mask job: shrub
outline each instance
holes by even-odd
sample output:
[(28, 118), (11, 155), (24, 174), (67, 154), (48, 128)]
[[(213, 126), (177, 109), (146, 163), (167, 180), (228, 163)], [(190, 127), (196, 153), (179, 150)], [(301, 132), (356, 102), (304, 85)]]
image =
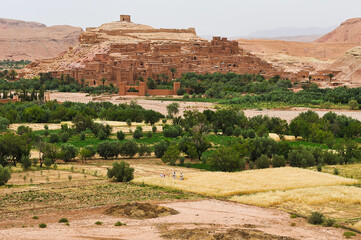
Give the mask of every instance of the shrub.
[(49, 138), (50, 143), (56, 143), (60, 142), (60, 140), (59, 135), (55, 134), (51, 134)]
[(168, 163), (169, 162), (173, 167), (179, 159), (180, 157), (180, 152), (177, 145), (171, 145), (165, 152), (161, 159), (164, 163)]
[(336, 168), (334, 168), (334, 174), (337, 175), (339, 174), (339, 170)]
[(0, 164), (0, 186), (4, 185), (9, 181), (11, 177), (11, 173), (10, 173), (9, 169), (8, 169), (4, 167)]
[(177, 126), (169, 126), (165, 127), (164, 132), (163, 130), (163, 135), (166, 137), (175, 138), (182, 135), (183, 130), (180, 126), (176, 125)]
[(278, 155), (273, 155), (272, 159), (272, 163), (273, 167), (282, 167), (286, 166), (286, 161), (285, 157), (281, 155), (282, 156)]
[(324, 221), (324, 217), (322, 213), (316, 212), (312, 212), (309, 218), (308, 217), (308, 222), (312, 224), (318, 225), (323, 223)]
[(132, 123), (131, 119), (128, 119), (127, 118), (126, 123), (128, 126), (129, 127), (130, 127)]
[(135, 139), (141, 139), (139, 138), (143, 137), (143, 134), (141, 130), (140, 129), (136, 129), (134, 132), (133, 137)]
[(65, 143), (69, 140), (70, 136), (68, 132), (65, 132), (60, 135), (61, 142), (64, 142)]
[(144, 144), (140, 144), (139, 147), (139, 152), (138, 152), (141, 157), (146, 155), (149, 156), (150, 156), (152, 151), (151, 152), (151, 148), (148, 145)]
[(317, 170), (318, 172), (322, 172), (322, 164), (318, 164), (317, 166)]
[(57, 222), (62, 223), (68, 223), (69, 222), (67, 218), (62, 218)]
[(44, 160), (44, 164), (48, 169), (53, 163), (53, 161), (49, 158), (45, 158)]
[(138, 153), (139, 149), (138, 145), (135, 141), (131, 140), (127, 140), (121, 145), (120, 150), (120, 154), (123, 156), (130, 158), (132, 158)]
[(152, 132), (155, 133), (156, 133), (157, 129), (157, 127), (153, 125), (152, 128)]
[(105, 140), (109, 137), (108, 136), (103, 130), (104, 129), (100, 129), (97, 136), (98, 136), (99, 140)]
[(168, 149), (169, 145), (170, 144), (166, 141), (162, 141), (154, 145), (154, 152), (157, 158), (161, 158), (164, 154), (167, 149)]
[(28, 156), (22, 156), (21, 161), (22, 168), (25, 172), (26, 171), (31, 167), (32, 163), (32, 162)]
[(357, 235), (356, 234), (356, 233), (349, 231), (347, 231), (343, 233), (343, 236), (346, 238), (350, 238)]
[(123, 131), (119, 130), (121, 131), (117, 131), (116, 135), (118, 140), (124, 140), (125, 138), (125, 133), (124, 135)]
[(0, 130), (6, 130), (10, 124), (10, 121), (6, 118), (0, 117)]
[(96, 225), (100, 225), (104, 224), (100, 221), (95, 222)]
[(349, 104), (350, 111), (351, 110), (357, 110), (358, 108), (358, 104), (357, 100), (350, 100), (348, 104)]
[(61, 154), (61, 159), (65, 161), (65, 162), (69, 162), (70, 161), (74, 158), (75, 158), (78, 152), (78, 150), (74, 145), (67, 143), (61, 146), (61, 151), (60, 156)]
[(30, 127), (21, 125), (21, 127), (20, 125), (17, 129), (17, 133), (18, 135), (22, 135), (32, 132), (32, 129)]
[(236, 127), (233, 132), (233, 135), (237, 137), (239, 137), (241, 135), (242, 131), (243, 130), (239, 127)]
[(186, 93), (186, 89), (182, 88), (179, 88), (177, 91), (177, 95), (180, 96), (185, 94)]
[(325, 218), (323, 225), (327, 227), (332, 227), (335, 223), (336, 221), (333, 219), (327, 218), (326, 220)]
[(113, 141), (104, 141), (100, 143), (99, 144), (97, 148), (97, 152), (102, 158), (106, 159), (110, 157), (116, 157), (119, 155), (120, 151), (120, 146), (119, 142)]
[(147, 137), (150, 138), (152, 138), (153, 134), (151, 131), (148, 131), (147, 133)]
[(134, 177), (134, 168), (131, 168), (129, 164), (123, 161), (121, 162), (114, 162), (112, 168), (108, 168), (108, 170), (107, 174), (109, 178), (114, 178), (119, 182), (127, 182), (131, 181)]
[(34, 216), (33, 215), (32, 219), (36, 220), (40, 218), (38, 216)]
[(188, 93), (186, 93), (183, 95), (183, 99), (189, 99), (189, 97), (190, 97)]
[(122, 223), (119, 221), (115, 223), (114, 226), (124, 226), (127, 224), (123, 223)]
[(81, 133), (80, 138), (81, 141), (83, 141), (87, 138), (86, 137), (85, 133)]
[(234, 128), (229, 126), (229, 127), (226, 128), (224, 133), (226, 136), (230, 136), (233, 135)]
[(256, 165), (258, 169), (260, 169), (269, 168), (270, 164), (270, 162), (269, 158), (265, 155), (261, 155), (255, 162)]
[(93, 147), (89, 146), (86, 147), (81, 149), (79, 153), (80, 157), (83, 161), (85, 161), (90, 158), (94, 156), (96, 152)]
[(226, 172), (232, 172), (240, 170), (244, 170), (245, 166), (245, 161), (240, 157), (239, 152), (230, 147), (221, 146), (220, 148), (216, 150), (211, 152), (211, 153), (207, 158), (207, 163), (213, 171), (214, 170), (220, 170)]
[(39, 226), (39, 228), (46, 228), (48, 226), (44, 223), (40, 223)]

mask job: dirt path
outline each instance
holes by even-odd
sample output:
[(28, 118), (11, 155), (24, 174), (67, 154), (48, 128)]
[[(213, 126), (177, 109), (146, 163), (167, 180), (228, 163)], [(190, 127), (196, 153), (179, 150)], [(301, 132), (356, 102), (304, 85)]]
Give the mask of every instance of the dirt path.
[[(160, 112), (165, 115), (167, 114), (166, 106), (173, 102), (169, 101), (149, 100), (143, 98), (128, 96), (124, 98), (119, 98), (119, 96), (107, 97), (100, 100), (96, 98), (93, 100), (94, 97), (88, 96), (84, 93), (61, 93), (55, 92), (50, 94), (52, 100), (56, 99), (61, 102), (68, 101), (74, 101), (79, 102), (86, 103), (90, 101), (107, 101), (114, 103), (130, 103), (132, 99), (135, 99), (139, 105), (146, 109), (151, 109)], [(310, 109), (306, 108), (294, 108), (287, 110), (263, 110), (261, 111), (252, 109), (244, 110), (246, 116), (251, 117), (259, 115), (267, 115), (271, 117), (279, 117), (290, 122), (294, 118), (300, 114), (301, 112), (305, 112)], [(192, 102), (176, 102), (180, 104), (180, 115), (182, 115), (185, 110), (189, 110), (196, 109), (202, 111), (208, 109), (214, 109), (214, 103)], [(330, 111), (332, 111), (340, 115), (343, 114), (345, 115), (361, 121), (361, 111), (340, 110), (318, 109), (311, 109), (317, 113), (321, 116)]]
[[(173, 228), (184, 230), (206, 228), (216, 231), (223, 229), (245, 229), (259, 230), (265, 233), (280, 236), (285, 236), (300, 239), (327, 240), (342, 239), (343, 229), (319, 227), (310, 225), (303, 219), (291, 219), (288, 214), (278, 210), (261, 208), (230, 202), (215, 200), (203, 200), (201, 201), (175, 202), (165, 203), (160, 205), (172, 208), (180, 212), (180, 214), (152, 219), (143, 220), (127, 219), (110, 216), (104, 214), (105, 207), (87, 209), (69, 210), (62, 212), (50, 213), (46, 215), (39, 216), (39, 220), (34, 220), (29, 217), (13, 222), (17, 226), (21, 224), (29, 226), (25, 228), (17, 227), (0, 229), (0, 239), (110, 239), (162, 239), (162, 229)], [(67, 217), (70, 222), (70, 227), (56, 222), (62, 217)], [(116, 227), (113, 224), (118, 221), (128, 224), (126, 226)], [(44, 229), (38, 228), (38, 224), (42, 222), (47, 223), (48, 227)], [(104, 223), (101, 226), (95, 225), (96, 220)], [(296, 226), (291, 226), (292, 222)], [(203, 239), (201, 238), (191, 238), (194, 239)], [(361, 239), (357, 237), (352, 239)]]

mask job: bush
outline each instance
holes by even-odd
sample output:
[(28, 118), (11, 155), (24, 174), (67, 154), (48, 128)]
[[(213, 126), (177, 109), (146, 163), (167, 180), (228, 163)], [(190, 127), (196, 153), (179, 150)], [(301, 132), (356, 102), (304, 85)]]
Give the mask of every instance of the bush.
[(33, 215), (32, 219), (36, 220), (40, 218), (38, 216), (34, 216)]
[(286, 161), (285, 157), (281, 155), (282, 156), (278, 155), (273, 155), (272, 159), (272, 163), (273, 167), (282, 167), (286, 166)]
[(327, 227), (331, 227), (337, 222), (333, 219), (327, 218), (326, 220), (325, 218), (323, 225)]
[(6, 118), (0, 117), (0, 130), (6, 130), (10, 124), (10, 121)]
[(317, 170), (318, 172), (322, 172), (322, 164), (318, 164), (317, 166)]
[(334, 168), (334, 174), (337, 175), (339, 174), (339, 170), (336, 168)]
[(189, 99), (190, 97), (188, 93), (186, 93), (183, 95), (183, 99)]
[(180, 96), (185, 94), (186, 93), (186, 89), (182, 88), (179, 88), (177, 91), (177, 95)]
[(67, 218), (62, 218), (57, 222), (62, 223), (68, 223), (69, 222)]
[(139, 147), (139, 152), (138, 152), (140, 157), (145, 156), (145, 155), (150, 156), (152, 151), (151, 152), (151, 148), (148, 145), (144, 144), (140, 144)]
[(343, 233), (343, 236), (346, 238), (350, 238), (357, 235), (356, 234), (356, 233), (349, 231), (347, 231)]
[(44, 223), (40, 223), (39, 226), (39, 228), (46, 228), (48, 226)]
[(209, 165), (212, 170), (218, 170), (226, 172), (232, 172), (245, 169), (245, 161), (240, 157), (239, 152), (230, 147), (221, 146), (220, 148), (216, 150), (211, 152), (211, 153), (206, 159), (207, 164)]
[(45, 158), (44, 163), (44, 164), (47, 168), (51, 168), (50, 167), (53, 163), (53, 161), (49, 158)]
[(83, 141), (87, 138), (86, 137), (85, 133), (81, 133), (80, 138), (81, 141)]
[(74, 158), (75, 158), (78, 152), (78, 150), (74, 145), (67, 143), (61, 146), (61, 151), (60, 156), (61, 154), (61, 159), (65, 161), (65, 162), (69, 162), (70, 161)]
[(175, 138), (182, 135), (183, 130), (180, 126), (176, 125), (177, 126), (166, 126), (164, 130), (163, 131), (164, 138), (165, 137)]
[(233, 135), (237, 137), (239, 137), (241, 135), (242, 131), (243, 130), (239, 127), (236, 127), (233, 132)]
[(130, 158), (132, 158), (138, 153), (139, 149), (138, 145), (135, 141), (131, 140), (127, 140), (121, 145), (120, 150), (120, 154), (123, 156)]
[(324, 217), (322, 213), (316, 212), (312, 212), (309, 218), (308, 217), (308, 222), (315, 225), (319, 225), (323, 223), (325, 218)]
[(131, 119), (127, 119), (126, 122), (126, 123), (128, 126), (129, 128), (131, 126), (132, 122), (132, 120)]
[(113, 141), (104, 141), (100, 143), (99, 144), (97, 148), (97, 152), (102, 158), (106, 159), (110, 157), (116, 157), (119, 155), (120, 151), (120, 146), (119, 142)]
[(140, 129), (136, 129), (134, 132), (133, 137), (135, 139), (141, 139), (139, 138), (143, 137), (143, 134), (141, 130)]
[(115, 223), (114, 226), (124, 226), (127, 224), (123, 223), (122, 223), (119, 221)]
[(11, 177), (11, 173), (10, 173), (9, 169), (8, 169), (4, 167), (0, 164), (0, 186), (4, 185), (9, 181)]
[(261, 155), (260, 158), (258, 158), (255, 162), (256, 165), (258, 169), (260, 169), (269, 168), (270, 164), (270, 162), (269, 158), (265, 155)]
[(49, 142), (52, 143), (56, 143), (60, 142), (60, 140), (59, 135), (55, 134), (51, 134), (49, 138)]
[(162, 157), (167, 149), (168, 149), (169, 145), (169, 143), (165, 141), (162, 141), (154, 145), (154, 152), (157, 158), (162, 158)]
[(119, 130), (121, 131), (117, 131), (116, 135), (118, 140), (124, 140), (125, 138), (125, 133), (124, 135), (123, 131)]
[(148, 131), (147, 133), (147, 137), (150, 138), (152, 138), (153, 134), (151, 131)]
[(350, 100), (348, 104), (349, 105), (349, 109), (352, 110), (357, 110), (358, 108), (358, 102), (355, 100)]
[(32, 132), (32, 129), (30, 127), (21, 125), (21, 127), (20, 125), (17, 129), (17, 133), (18, 135), (22, 135)]
[(101, 128), (98, 133), (98, 136), (99, 140), (105, 140), (109, 137), (108, 136)]
[(79, 153), (80, 157), (84, 162), (88, 159), (94, 156), (96, 152), (93, 147), (89, 146), (86, 147), (81, 149)]
[(24, 171), (28, 171), (32, 164), (32, 162), (28, 156), (22, 156), (21, 161), (22, 168)]
[(100, 221), (98, 221), (94, 223), (97, 225), (102, 225), (104, 223)]
[(69, 136), (70, 137), (68, 132), (65, 132), (60, 135), (61, 142), (63, 142), (65, 143), (69, 140)]
[(153, 125), (152, 128), (152, 132), (155, 133), (156, 133), (157, 129), (157, 127)]
[(165, 152), (161, 159), (164, 163), (168, 163), (169, 162), (173, 167), (179, 159), (180, 157), (180, 152), (177, 145), (171, 145)]
[(118, 162), (114, 162), (113, 164), (113, 167), (108, 169), (108, 170), (107, 174), (109, 178), (114, 178), (119, 182), (127, 182), (131, 181), (134, 177), (134, 168), (131, 168), (129, 164), (123, 161), (119, 163)]

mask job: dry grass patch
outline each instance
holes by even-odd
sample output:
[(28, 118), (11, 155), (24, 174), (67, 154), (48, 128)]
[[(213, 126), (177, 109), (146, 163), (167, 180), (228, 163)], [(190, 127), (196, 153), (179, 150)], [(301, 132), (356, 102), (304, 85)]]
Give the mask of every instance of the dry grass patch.
[(283, 191), (276, 191), (272, 192), (258, 193), (250, 195), (236, 196), (232, 197), (231, 200), (247, 204), (255, 205), (263, 207), (270, 207), (280, 205), (287, 202), (297, 203), (301, 203), (307, 205), (317, 205), (334, 202), (343, 204), (356, 205), (361, 205), (361, 188), (350, 186), (321, 186), (323, 187), (305, 188)]
[(282, 168), (275, 168), (256, 170), (252, 170), (232, 173), (218, 172), (192, 172), (184, 174), (185, 180), (174, 179), (169, 177), (163, 178), (159, 176), (143, 177), (137, 178), (133, 180), (133, 182), (172, 188), (212, 196), (228, 196), (240, 194), (244, 194), (280, 190), (284, 190), (322, 186), (344, 185), (357, 183), (356, 180), (349, 179), (324, 173), (320, 173), (313, 171), (304, 169), (288, 167)]
[(360, 179), (361, 181), (361, 163), (353, 163), (355, 164), (335, 165), (331, 165), (325, 166), (322, 168), (322, 172), (330, 173), (333, 174), (335, 168), (337, 168), (339, 171), (339, 175), (345, 177), (357, 179)]
[(353, 227), (361, 231), (361, 219), (360, 221), (353, 225)]

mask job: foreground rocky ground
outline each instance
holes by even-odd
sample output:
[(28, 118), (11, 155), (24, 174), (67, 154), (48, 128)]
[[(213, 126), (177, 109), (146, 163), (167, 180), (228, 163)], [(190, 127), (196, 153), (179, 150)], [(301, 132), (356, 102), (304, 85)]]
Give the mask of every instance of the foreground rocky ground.
[[(174, 209), (180, 214), (141, 220), (107, 215), (103, 212), (110, 207), (96, 207), (88, 209), (68, 210), (40, 215), (38, 221), (28, 217), (23, 217), (12, 222), (16, 224), (26, 223), (28, 227), (4, 228), (0, 229), (0, 239), (195, 239), (311, 239), (324, 240), (341, 239), (344, 230), (334, 228), (318, 227), (310, 225), (303, 219), (298, 218), (292, 219), (288, 214), (278, 210), (261, 208), (224, 201), (214, 200), (208, 200), (167, 202), (159, 204)], [(70, 223), (69, 227), (57, 221), (62, 217), (67, 217)], [(38, 228), (39, 222), (47, 222), (47, 228)], [(118, 221), (127, 224), (123, 226), (113, 226)], [(101, 221), (103, 225), (96, 225), (95, 221)]]

